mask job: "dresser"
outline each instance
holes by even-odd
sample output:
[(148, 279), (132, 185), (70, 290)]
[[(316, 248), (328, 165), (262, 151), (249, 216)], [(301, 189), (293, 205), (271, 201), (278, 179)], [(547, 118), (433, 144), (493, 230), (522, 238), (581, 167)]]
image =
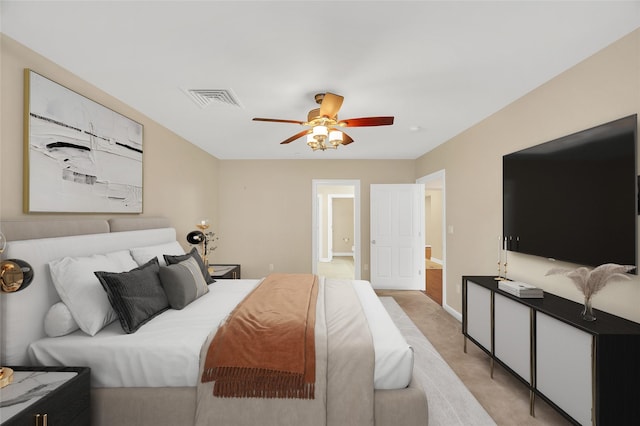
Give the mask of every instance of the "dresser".
[(597, 320), (590, 323), (581, 319), (582, 304), (545, 292), (542, 299), (518, 298), (499, 289), (493, 276), (464, 276), (462, 280), (464, 349), (465, 353), (468, 339), (489, 355), (491, 372), (495, 363), (500, 364), (530, 389), (530, 413), (535, 415), (535, 398), (542, 398), (574, 424), (606, 426), (639, 424), (640, 411), (640, 324), (594, 309)]
[(2, 426), (21, 426), (25, 425), (44, 426), (90, 426), (90, 369), (82, 367), (11, 367), (14, 371), (13, 382), (0, 390), (0, 401), (2, 402), (0, 410), (0, 422)]

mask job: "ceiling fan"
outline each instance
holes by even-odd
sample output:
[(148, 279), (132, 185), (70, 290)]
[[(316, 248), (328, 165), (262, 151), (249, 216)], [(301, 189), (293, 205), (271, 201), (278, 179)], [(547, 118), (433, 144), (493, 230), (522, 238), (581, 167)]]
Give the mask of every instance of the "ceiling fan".
[(353, 139), (339, 128), (346, 127), (359, 127), (393, 125), (394, 120), (393, 116), (353, 118), (343, 120), (339, 120), (337, 114), (345, 97), (328, 92), (326, 93), (320, 93), (315, 95), (315, 102), (321, 106), (308, 112), (307, 122), (294, 120), (263, 118), (253, 118), (253, 121), (260, 121), (286, 123), (291, 123), (311, 127), (300, 132), (281, 142), (281, 144), (287, 144), (307, 135), (307, 143), (314, 151), (318, 150), (335, 149), (340, 145), (347, 145), (353, 142)]

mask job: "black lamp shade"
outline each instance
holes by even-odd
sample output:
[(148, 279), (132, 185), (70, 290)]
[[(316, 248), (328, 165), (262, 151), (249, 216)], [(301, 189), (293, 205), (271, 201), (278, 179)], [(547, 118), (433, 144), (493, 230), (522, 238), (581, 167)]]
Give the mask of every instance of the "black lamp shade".
[(189, 233), (188, 234), (186, 238), (189, 243), (192, 244), (200, 244), (205, 241), (205, 236), (203, 232), (198, 230), (196, 230)]

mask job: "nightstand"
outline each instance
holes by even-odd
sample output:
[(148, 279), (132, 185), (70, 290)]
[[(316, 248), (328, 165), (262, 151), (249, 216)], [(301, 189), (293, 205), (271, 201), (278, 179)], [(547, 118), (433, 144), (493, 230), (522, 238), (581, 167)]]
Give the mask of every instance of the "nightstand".
[(241, 279), (241, 264), (210, 264), (210, 267), (213, 267), (214, 271), (211, 273), (211, 277), (215, 279)]
[(90, 369), (83, 367), (11, 367), (14, 371), (14, 378), (12, 383), (0, 391), (0, 425), (7, 426), (33, 425), (38, 426), (90, 426)]

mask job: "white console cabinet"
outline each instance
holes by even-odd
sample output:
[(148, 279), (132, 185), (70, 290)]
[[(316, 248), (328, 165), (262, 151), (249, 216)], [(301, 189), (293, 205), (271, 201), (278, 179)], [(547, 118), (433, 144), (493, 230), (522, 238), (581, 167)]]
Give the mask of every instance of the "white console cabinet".
[(465, 352), (468, 339), (477, 345), (490, 356), (492, 369), (495, 361), (518, 378), (531, 392), (531, 414), (535, 415), (535, 399), (542, 398), (574, 424), (603, 426), (639, 424), (640, 415), (640, 324), (595, 309), (596, 321), (588, 322), (580, 318), (581, 304), (545, 292), (543, 299), (521, 299), (500, 290), (494, 277), (482, 276), (463, 276), (462, 326)]

